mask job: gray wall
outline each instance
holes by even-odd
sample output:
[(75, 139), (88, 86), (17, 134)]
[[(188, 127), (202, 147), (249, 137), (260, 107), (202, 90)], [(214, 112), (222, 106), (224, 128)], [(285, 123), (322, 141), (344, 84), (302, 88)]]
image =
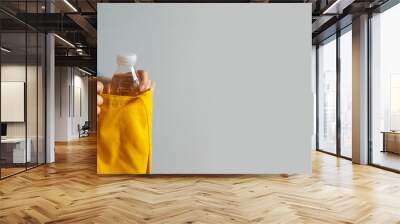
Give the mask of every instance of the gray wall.
[(311, 172), (311, 140), (313, 129), (313, 102), (311, 82), (311, 4), (98, 4), (98, 70), (100, 75), (107, 76), (111, 75), (115, 69), (115, 57), (120, 52), (135, 52), (138, 56), (138, 67), (148, 70), (157, 84), (154, 99), (153, 134), (153, 173), (298, 173)]

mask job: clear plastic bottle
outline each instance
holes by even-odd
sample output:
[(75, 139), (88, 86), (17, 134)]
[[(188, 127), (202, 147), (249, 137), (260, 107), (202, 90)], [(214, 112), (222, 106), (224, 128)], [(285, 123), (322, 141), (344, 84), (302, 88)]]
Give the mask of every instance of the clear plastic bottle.
[(135, 67), (136, 62), (137, 58), (135, 54), (128, 54), (124, 55), (117, 55), (117, 63), (118, 67), (116, 72), (113, 74), (110, 87), (110, 94), (115, 95), (131, 96), (135, 96), (140, 94), (140, 85), (139, 78), (136, 72)]

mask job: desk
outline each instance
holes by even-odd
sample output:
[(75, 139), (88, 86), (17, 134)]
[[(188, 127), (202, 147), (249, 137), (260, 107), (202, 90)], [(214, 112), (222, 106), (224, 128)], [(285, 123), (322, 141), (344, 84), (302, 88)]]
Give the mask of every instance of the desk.
[(380, 133), (383, 133), (383, 148), (382, 152), (390, 152), (398, 154), (400, 154), (400, 132), (390, 131), (385, 131)]
[(1, 159), (5, 159), (5, 163), (20, 163), (31, 162), (31, 139), (29, 138), (27, 139), (28, 145), (27, 143), (26, 154), (25, 151), (25, 138), (7, 138), (5, 139), (1, 139)]

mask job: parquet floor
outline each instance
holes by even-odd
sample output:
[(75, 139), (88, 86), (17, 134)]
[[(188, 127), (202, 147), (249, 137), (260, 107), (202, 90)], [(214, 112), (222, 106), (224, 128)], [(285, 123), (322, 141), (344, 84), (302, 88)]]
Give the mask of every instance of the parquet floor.
[(313, 154), (313, 175), (294, 175), (289, 177), (272, 175), (186, 176), (153, 176), (149, 177), (131, 176), (96, 176), (95, 139), (87, 138), (80, 141), (57, 145), (57, 163), (40, 167), (7, 179), (0, 181), (0, 223), (153, 223), (368, 223), (375, 224), (400, 223), (400, 175), (368, 166), (353, 165), (348, 161), (317, 152)]

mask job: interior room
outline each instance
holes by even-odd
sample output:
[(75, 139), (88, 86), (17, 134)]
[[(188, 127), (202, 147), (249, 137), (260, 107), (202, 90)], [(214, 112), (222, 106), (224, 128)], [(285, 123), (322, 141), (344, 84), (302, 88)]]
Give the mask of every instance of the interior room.
[[(161, 0), (1, 0), (0, 5), (0, 118), (1, 132), (0, 157), (0, 223), (316, 223), (400, 223), (400, 50), (400, 2), (396, 0), (193, 0), (183, 1)], [(198, 17), (208, 5), (211, 10), (228, 6), (261, 9), (270, 5), (288, 8), (303, 4), (309, 10), (306, 18), (308, 30), (299, 33), (312, 40), (303, 47), (311, 54), (291, 62), (296, 52), (288, 56), (284, 50), (272, 53), (272, 46), (287, 48), (291, 43), (271, 42), (270, 38), (280, 35), (276, 32), (265, 37), (261, 35), (276, 29), (283, 30), (293, 14), (285, 13), (273, 20), (264, 21), (262, 16), (256, 17), (244, 9), (236, 11), (235, 24), (226, 11), (216, 12), (205, 19), (216, 18), (212, 25), (200, 27)], [(265, 86), (275, 86), (250, 78), (259, 71), (252, 67), (242, 68), (247, 63), (275, 65), (275, 60), (286, 61), (279, 71), (262, 73), (263, 77), (283, 76), (300, 61), (306, 62), (307, 79), (288, 79), (278, 92), (267, 95)], [(267, 144), (283, 137), (282, 145), (299, 141), (308, 144), (306, 172), (255, 172), (277, 164), (287, 168), (299, 160), (300, 145), (289, 148), (250, 145), (258, 141)], [(133, 155), (123, 150), (145, 147), (148, 154), (138, 153), (132, 157), (146, 157), (146, 165), (143, 172), (100, 172), (101, 164), (113, 162), (128, 170), (137, 164), (118, 162)], [(142, 108), (123, 112), (137, 119), (138, 123), (120, 119), (121, 109), (106, 118), (122, 130), (103, 132), (100, 128), (106, 113), (117, 107), (129, 105), (139, 102)], [(138, 95), (122, 95), (127, 90), (103, 78), (115, 67), (128, 73), (130, 84), (134, 83)], [(291, 102), (283, 92), (291, 92), (289, 83), (300, 86), (305, 80), (310, 104), (308, 117), (301, 117), (298, 112), (307, 107), (308, 102)], [(240, 85), (234, 86), (238, 82), (253, 90), (240, 95), (253, 95), (229, 113), (222, 113), (219, 108), (236, 102), (230, 91), (243, 91)], [(108, 49), (104, 45), (105, 23), (114, 31), (132, 24), (139, 24), (128, 30), (137, 36), (107, 34), (113, 37)], [(239, 164), (247, 163), (250, 168), (242, 172), (237, 166), (227, 172), (194, 172), (200, 170), (212, 170), (227, 161)], [(234, 80), (214, 78), (208, 66), (229, 67)], [(114, 55), (112, 49), (131, 41), (139, 55)], [(124, 13), (106, 18), (107, 4), (116, 5), (127, 4)], [(310, 137), (304, 140), (293, 119), (308, 121)], [(184, 53), (194, 50), (209, 53), (210, 57), (189, 57), (166, 50), (174, 47)], [(188, 84), (185, 65), (210, 74), (194, 76), (195, 82)], [(211, 140), (231, 143), (228, 153), (223, 154), (211, 147)], [(215, 60), (218, 45), (228, 53), (239, 56), (228, 63), (223, 56)], [(117, 22), (129, 15), (129, 9), (145, 15), (135, 21)], [(208, 92), (212, 88), (225, 89), (226, 103)], [(272, 57), (255, 57), (255, 52), (270, 45)], [(194, 115), (188, 118), (177, 110), (165, 110), (170, 106), (185, 106), (185, 112)], [(178, 172), (181, 164), (198, 165), (192, 172)], [(167, 170), (159, 169), (158, 163), (167, 157), (172, 159)], [(245, 144), (240, 139), (262, 125), (258, 132)], [(280, 127), (269, 133), (266, 121), (280, 123)], [(245, 107), (254, 113), (229, 119)], [(237, 30), (238, 37), (224, 38), (220, 33)], [(260, 23), (260, 36), (241, 32), (254, 29)], [(103, 153), (106, 159), (100, 159), (99, 151), (105, 146), (116, 150)], [(191, 21), (194, 25), (184, 32), (178, 29)], [(205, 112), (198, 110), (199, 101), (209, 106)], [(183, 6), (189, 8), (180, 19), (177, 13)], [(112, 57), (112, 67), (105, 64), (104, 55)], [(290, 107), (278, 115), (268, 116), (280, 108)], [(220, 115), (219, 120), (201, 119), (209, 115)], [(230, 41), (242, 38), (250, 41), (239, 41), (233, 48)], [(301, 35), (284, 35), (294, 42)], [(233, 131), (231, 135), (218, 135), (221, 130)], [(265, 111), (249, 105), (268, 105)], [(205, 27), (215, 29), (208, 33), (198, 32)], [(270, 159), (287, 149), (281, 159)], [(244, 73), (238, 80), (232, 73), (238, 71)], [(161, 69), (154, 66), (148, 61), (161, 63)], [(184, 80), (172, 82), (173, 74)], [(182, 139), (172, 137), (179, 129)], [(147, 47), (145, 38), (139, 38), (144, 33), (149, 36)], [(167, 144), (178, 151), (164, 150)], [(115, 95), (126, 98), (122, 101), (114, 100)], [(300, 78), (301, 70), (290, 74)], [(160, 111), (164, 111), (166, 119), (160, 119)], [(125, 139), (141, 139), (124, 144)], [(250, 153), (255, 149), (266, 154)], [(258, 122), (245, 123), (258, 117)], [(166, 20), (156, 20), (160, 14)], [(222, 154), (225, 161), (218, 160)], [(203, 42), (209, 44), (199, 48)]]
[(38, 166), (45, 162), (45, 118), (44, 114), (45, 102), (45, 76), (44, 72), (45, 60), (45, 35), (32, 29), (20, 26), (14, 28), (21, 29), (9, 32), (2, 32), (1, 37), (1, 42), (2, 46), (1, 50), (1, 133), (2, 137), (1, 142), (1, 178), (13, 175)]

